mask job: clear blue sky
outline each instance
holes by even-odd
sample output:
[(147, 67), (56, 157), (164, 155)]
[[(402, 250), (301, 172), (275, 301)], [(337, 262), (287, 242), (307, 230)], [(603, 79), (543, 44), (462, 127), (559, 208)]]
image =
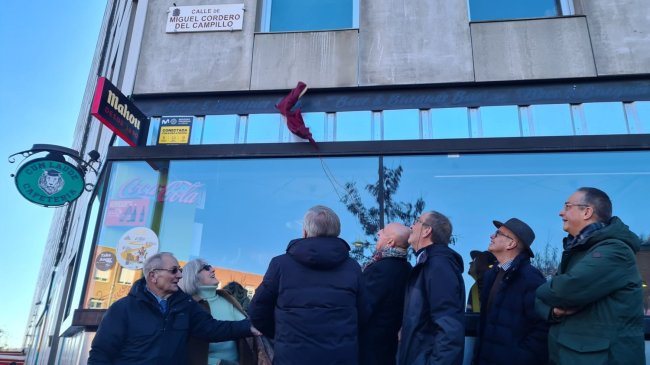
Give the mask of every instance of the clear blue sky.
[(37, 0), (26, 2), (15, 1), (3, 3), (3, 20), (0, 24), (0, 47), (2, 54), (0, 61), (0, 113), (2, 120), (0, 155), (3, 162), (0, 177), (1, 203), (0, 222), (4, 236), (1, 242), (0, 266), (4, 273), (4, 279), (0, 281), (0, 292), (3, 299), (0, 309), (0, 329), (6, 332), (5, 338), (0, 338), (0, 346), (21, 347), (33, 294), (54, 209), (36, 206), (22, 198), (17, 191), (10, 175), (16, 171), (17, 163), (10, 164), (7, 159), (10, 154), (29, 149), (34, 144), (41, 143), (54, 144), (70, 147), (106, 4), (100, 0), (78, 0), (58, 2), (54, 1)]

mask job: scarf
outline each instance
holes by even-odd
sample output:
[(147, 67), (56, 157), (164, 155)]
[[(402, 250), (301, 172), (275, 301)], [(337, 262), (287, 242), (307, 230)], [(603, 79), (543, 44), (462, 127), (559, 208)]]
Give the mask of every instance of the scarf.
[(605, 227), (607, 225), (602, 222), (597, 222), (590, 224), (583, 228), (579, 234), (575, 238), (570, 235), (567, 238), (567, 242), (565, 246), (565, 250), (569, 250), (579, 243), (583, 241), (597, 231)]
[(375, 251), (371, 259), (363, 266), (363, 270), (365, 270), (371, 265), (385, 258), (389, 257), (406, 258), (407, 254), (407, 250), (402, 248), (394, 247), (385, 247), (385, 248)]

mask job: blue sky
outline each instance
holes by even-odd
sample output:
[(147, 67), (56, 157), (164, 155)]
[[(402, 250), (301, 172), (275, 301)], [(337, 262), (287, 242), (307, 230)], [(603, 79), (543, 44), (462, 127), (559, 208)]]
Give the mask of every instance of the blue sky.
[(0, 25), (0, 46), (3, 56), (0, 60), (0, 112), (3, 124), (0, 147), (0, 157), (3, 161), (0, 178), (1, 201), (0, 222), (5, 236), (2, 240), (3, 252), (0, 256), (0, 263), (6, 278), (0, 282), (0, 292), (3, 298), (0, 313), (0, 328), (6, 333), (5, 338), (0, 338), (0, 344), (21, 348), (30, 307), (52, 216), (54, 209), (41, 207), (28, 202), (20, 196), (10, 175), (16, 171), (18, 163), (10, 164), (6, 157), (16, 152), (30, 149), (33, 144), (42, 143), (71, 147), (73, 134), (107, 2), (96, 0), (79, 0), (59, 2), (37, 0), (26, 3), (17, 1), (3, 3), (4, 18)]

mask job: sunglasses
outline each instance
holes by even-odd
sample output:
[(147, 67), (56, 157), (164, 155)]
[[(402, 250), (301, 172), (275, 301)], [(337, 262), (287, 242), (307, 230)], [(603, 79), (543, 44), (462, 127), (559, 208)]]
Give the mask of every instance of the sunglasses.
[(199, 273), (202, 271), (208, 271), (208, 272), (212, 271), (212, 266), (208, 264), (204, 264), (206, 265), (203, 265), (199, 271)]
[(166, 268), (157, 268), (152, 270), (152, 271), (156, 271), (161, 270), (167, 271), (173, 275), (178, 274), (176, 273), (181, 272), (182, 274), (183, 269), (179, 267), (173, 267), (168, 269)]

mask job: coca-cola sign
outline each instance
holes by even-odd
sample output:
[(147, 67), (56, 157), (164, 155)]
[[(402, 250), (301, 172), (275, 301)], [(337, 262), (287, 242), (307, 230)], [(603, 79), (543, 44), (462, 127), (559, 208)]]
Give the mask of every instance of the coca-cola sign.
[(201, 199), (204, 192), (204, 184), (200, 182), (192, 182), (184, 180), (172, 181), (165, 186), (156, 184), (152, 184), (140, 178), (135, 178), (122, 185), (119, 191), (119, 198), (126, 199), (140, 198), (145, 197), (149, 198), (154, 197), (159, 202), (168, 202), (186, 204), (194, 204)]

